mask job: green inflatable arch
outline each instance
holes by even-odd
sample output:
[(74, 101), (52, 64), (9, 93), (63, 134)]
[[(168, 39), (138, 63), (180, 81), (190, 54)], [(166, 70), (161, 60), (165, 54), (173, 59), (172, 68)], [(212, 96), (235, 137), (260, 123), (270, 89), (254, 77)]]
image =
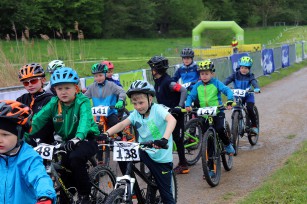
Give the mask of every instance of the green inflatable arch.
[(195, 48), (200, 48), (201, 46), (201, 34), (204, 30), (208, 29), (212, 30), (223, 29), (230, 29), (236, 34), (236, 38), (239, 44), (244, 44), (244, 30), (234, 21), (203, 21), (195, 27), (192, 32), (192, 47)]

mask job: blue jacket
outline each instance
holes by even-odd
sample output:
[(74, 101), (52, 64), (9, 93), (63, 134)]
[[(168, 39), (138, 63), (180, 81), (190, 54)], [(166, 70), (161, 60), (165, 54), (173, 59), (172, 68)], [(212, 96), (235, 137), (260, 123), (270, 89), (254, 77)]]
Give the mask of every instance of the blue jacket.
[[(99, 84), (96, 82), (89, 86), (88, 90), (84, 93), (88, 98), (92, 99), (94, 108), (95, 107), (100, 105), (109, 106), (115, 106), (116, 102), (119, 100), (125, 101), (126, 97), (126, 94), (123, 88), (110, 81), (106, 80), (105, 80), (103, 84)], [(109, 111), (109, 115), (114, 114), (118, 113), (117, 112), (114, 108)]]
[[(235, 90), (236, 89), (245, 89), (251, 88), (252, 85), (255, 88), (259, 88), (258, 82), (257, 81), (254, 76), (254, 74), (249, 72), (249, 73), (245, 75), (241, 74), (239, 70), (237, 70), (237, 71), (228, 77), (224, 82), (225, 85), (227, 85), (233, 82)], [(247, 93), (244, 99), (243, 98), (243, 102), (250, 102), (255, 103), (254, 96), (252, 93)]]
[[(199, 79), (199, 72), (197, 70), (198, 67), (195, 61), (191, 65), (187, 66), (186, 67), (183, 63), (178, 69), (175, 73), (173, 78), (172, 78), (176, 83), (181, 77), (183, 85), (184, 84), (189, 82), (193, 82), (196, 83)], [(187, 90), (191, 90), (192, 89), (192, 85), (191, 84), (190, 89)]]
[(16, 155), (12, 156), (8, 156), (0, 155), (0, 203), (3, 204), (35, 204), (38, 198), (43, 197), (47, 197), (52, 198), (55, 204), (56, 202), (56, 195), (55, 191), (53, 187), (53, 183), (49, 176), (46, 172), (42, 159), (36, 152), (32, 147), (25, 143), (23, 143), (19, 151)]

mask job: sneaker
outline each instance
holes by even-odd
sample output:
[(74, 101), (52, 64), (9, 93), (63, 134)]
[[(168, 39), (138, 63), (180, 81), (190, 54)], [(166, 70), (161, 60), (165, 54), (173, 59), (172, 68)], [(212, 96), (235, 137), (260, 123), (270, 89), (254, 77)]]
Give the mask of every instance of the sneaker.
[(173, 169), (176, 174), (188, 174), (190, 170), (189, 169), (187, 165), (183, 166), (185, 165), (179, 165)]
[(251, 132), (257, 135), (258, 135), (259, 131), (257, 127), (252, 127), (251, 130)]
[(234, 155), (235, 153), (235, 151), (232, 145), (233, 144), (229, 144), (228, 146), (226, 146), (225, 150), (226, 148), (226, 153), (229, 155)]

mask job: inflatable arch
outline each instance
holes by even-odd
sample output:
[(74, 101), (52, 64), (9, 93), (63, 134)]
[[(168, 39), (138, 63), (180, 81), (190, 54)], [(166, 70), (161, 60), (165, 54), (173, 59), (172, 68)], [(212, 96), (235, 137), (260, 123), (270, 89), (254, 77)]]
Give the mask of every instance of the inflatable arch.
[(236, 38), (240, 46), (240, 44), (244, 44), (244, 30), (234, 21), (203, 21), (195, 27), (192, 32), (192, 47), (195, 48), (200, 48), (201, 46), (201, 34), (204, 30), (208, 29), (212, 30), (223, 29), (230, 29), (236, 34)]

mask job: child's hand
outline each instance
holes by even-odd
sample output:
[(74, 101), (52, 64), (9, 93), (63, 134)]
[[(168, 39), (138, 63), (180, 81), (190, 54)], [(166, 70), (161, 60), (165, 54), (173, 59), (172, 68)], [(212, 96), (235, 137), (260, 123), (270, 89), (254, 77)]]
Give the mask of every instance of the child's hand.
[(227, 110), (231, 110), (232, 108), (233, 101), (227, 101), (226, 105), (227, 103), (227, 108), (226, 106)]
[(192, 107), (185, 107), (186, 111), (188, 112), (192, 111)]
[(81, 140), (78, 138), (74, 138), (70, 140), (65, 143), (64, 148), (65, 151), (70, 152), (74, 150), (76, 146)]
[(115, 108), (120, 109), (123, 107), (124, 102), (121, 100), (120, 100), (115, 104)]
[(254, 93), (258, 94), (259, 92), (260, 94), (260, 88), (255, 88), (254, 91)]
[(153, 145), (154, 148), (161, 149), (159, 148), (167, 149), (167, 145), (168, 141), (166, 138), (163, 138), (159, 140), (154, 140)]

